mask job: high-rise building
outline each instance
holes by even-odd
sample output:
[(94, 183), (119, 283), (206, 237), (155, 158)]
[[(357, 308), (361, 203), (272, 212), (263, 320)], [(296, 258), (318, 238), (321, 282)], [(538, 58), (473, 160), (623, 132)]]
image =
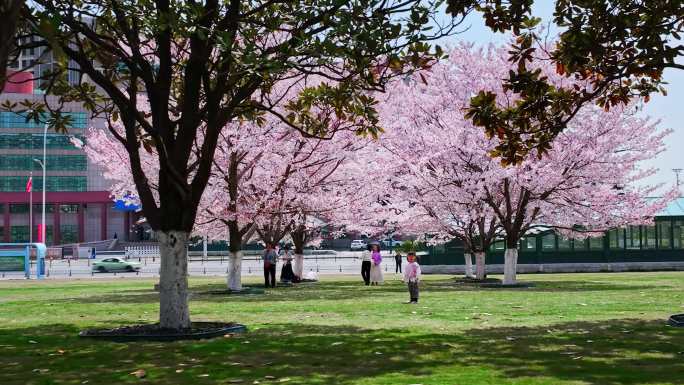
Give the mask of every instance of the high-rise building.
[[(57, 133), (49, 128), (46, 135), (46, 244), (51, 245), (95, 241), (117, 237), (122, 240), (128, 239), (134, 214), (117, 208), (108, 191), (109, 186), (100, 168), (89, 161), (84, 151), (72, 142), (74, 138), (83, 141), (87, 129), (98, 124), (97, 120), (91, 120), (88, 112), (78, 103), (69, 103), (64, 108), (71, 116), (72, 125), (66, 134)], [(25, 191), (29, 176), (33, 172), (33, 241), (38, 240), (38, 226), (41, 222), (42, 198), (42, 167), (35, 159), (42, 161), (44, 126), (42, 122), (27, 121), (22, 114), (0, 110), (0, 216), (0, 242), (29, 242), (29, 193)], [(8, 84), (0, 96), (0, 104), (7, 100), (18, 102), (29, 99), (51, 102), (56, 100), (33, 92), (32, 81), (27, 84)]]
[[(23, 48), (8, 66), (8, 70), (16, 72), (20, 72), (31, 73), (36, 80), (32, 82), (33, 92), (38, 94), (41, 93), (40, 86), (47, 74), (57, 69), (53, 52), (46, 47), (39, 46), (37, 47)], [(78, 68), (78, 64), (71, 59), (68, 64), (68, 69), (66, 75), (69, 82), (73, 84), (77, 84), (80, 73), (73, 68)], [(36, 37), (31, 36), (22, 38), (18, 43), (28, 45), (35, 41)]]

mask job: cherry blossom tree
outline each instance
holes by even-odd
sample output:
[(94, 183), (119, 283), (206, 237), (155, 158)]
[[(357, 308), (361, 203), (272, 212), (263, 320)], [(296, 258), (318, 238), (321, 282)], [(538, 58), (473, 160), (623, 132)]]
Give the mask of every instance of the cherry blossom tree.
[(320, 229), (326, 221), (334, 221), (337, 214), (347, 206), (357, 186), (358, 181), (347, 173), (346, 164), (368, 141), (358, 137), (348, 126), (339, 126), (337, 120), (331, 129), (336, 131), (332, 136), (326, 139), (304, 137), (286, 127), (277, 138), (277, 145), (269, 155), (262, 158), (258, 168), (257, 176), (259, 189), (253, 194), (264, 197), (265, 213), (256, 219), (256, 230), (262, 240), (267, 243), (277, 243), (289, 233), (295, 245), (295, 273), (301, 274), (303, 270), (303, 247)]
[[(663, 137), (670, 132), (658, 129), (655, 123), (634, 116), (634, 106), (613, 109), (608, 112), (592, 107), (583, 108), (565, 131), (554, 140), (552, 149), (541, 159), (535, 154), (529, 154), (519, 165), (504, 167), (490, 156), (498, 138), (487, 138), (463, 116), (473, 89), (485, 89), (495, 94), (501, 103), (515, 103), (515, 97), (502, 88), (500, 80), (509, 69), (505, 48), (476, 49), (465, 44), (450, 50), (449, 59), (401, 82), (395, 83), (383, 105), (381, 121), (387, 132), (381, 139), (390, 159), (401, 160), (401, 165), (406, 171), (400, 190), (407, 194), (406, 200), (420, 207), (424, 214), (436, 219), (436, 227), (442, 226), (444, 236), (449, 236), (450, 227), (461, 222), (461, 237), (472, 220), (489, 218), (498, 222), (506, 241), (504, 284), (515, 284), (518, 243), (529, 230), (542, 223), (558, 229), (567, 236), (580, 237), (618, 226), (647, 222), (666, 202), (670, 196), (655, 201), (644, 199), (655, 191), (656, 186), (640, 187), (635, 183), (652, 174), (655, 170), (640, 168), (640, 163), (657, 155), (663, 148)], [(554, 73), (541, 62), (536, 64), (541, 69)], [(551, 78), (559, 82), (568, 80)]]
[(506, 233), (505, 275), (504, 284), (514, 284), (518, 245), (521, 237), (538, 223), (549, 224), (568, 237), (585, 237), (615, 227), (650, 222), (655, 214), (663, 208), (674, 195), (674, 191), (667, 192), (665, 197), (654, 201), (645, 199), (653, 194), (657, 186), (639, 187), (636, 182), (652, 174), (655, 170), (638, 168), (639, 163), (653, 157), (663, 150), (663, 138), (669, 131), (658, 131), (656, 125), (646, 120), (633, 116), (631, 111), (619, 108), (606, 112), (592, 106), (579, 112), (577, 117), (563, 133), (554, 140), (554, 146), (542, 160), (531, 154), (520, 167), (512, 168), (502, 175), (500, 182), (487, 189), (487, 201), (494, 209)]
[[(381, 150), (378, 158), (391, 177), (386, 180), (387, 198), (390, 212), (394, 214), (394, 222), (403, 232), (417, 235), (430, 234), (430, 243), (447, 242), (458, 238), (464, 245), (466, 276), (483, 279), (485, 274), (485, 252), (499, 233), (500, 228), (498, 219), (485, 200), (484, 178), (499, 166), (490, 161), (487, 150), (493, 148), (492, 142), (482, 135), (473, 135), (472, 126), (464, 120), (458, 108), (458, 99), (467, 100), (467, 90), (460, 81), (477, 81), (477, 79), (451, 79), (447, 70), (438, 67), (436, 71), (420, 74), (413, 78), (392, 83), (382, 101), (381, 118), (385, 131), (379, 141)], [(476, 258), (476, 275), (472, 270), (472, 253)], [(462, 95), (446, 95), (451, 90), (461, 90)], [(449, 67), (449, 63), (438, 64)]]
[[(310, 219), (300, 219), (325, 213), (329, 217), (344, 205), (343, 192), (353, 180), (342, 176), (338, 171), (347, 158), (368, 141), (355, 134), (366, 123), (352, 118), (344, 119), (334, 117), (336, 112), (317, 107), (315, 115), (319, 123), (326, 123), (327, 138), (305, 137), (278, 118), (271, 117), (259, 122), (238, 122), (227, 126), (221, 132), (207, 188), (200, 202), (193, 233), (217, 239), (228, 238), (230, 251), (227, 275), (227, 285), (230, 290), (237, 291), (242, 289), (241, 280), (242, 244), (256, 234), (266, 243), (276, 243), (292, 230), (311, 232)], [(92, 161), (105, 168), (105, 177), (112, 181), (111, 193), (119, 199), (136, 199), (131, 194), (133, 175), (126, 161), (110, 161), (123, 153), (121, 146), (108, 131), (90, 129), (86, 151)], [(298, 93), (312, 84), (312, 79), (296, 79), (280, 83), (267, 98), (276, 111), (284, 110), (281, 106), (295, 100)], [(151, 174), (149, 182), (157, 200), (157, 187), (155, 165), (158, 161), (155, 150), (140, 148), (138, 153), (145, 170)], [(300, 248), (296, 255), (296, 266), (303, 270), (303, 255)], [(203, 139), (200, 135), (195, 151), (199, 149)], [(140, 109), (144, 111), (146, 107), (141, 104)]]
[(296, 186), (290, 219), (291, 224), (289, 234), (294, 245), (295, 262), (294, 267), (295, 274), (301, 277), (304, 270), (304, 259), (303, 250), (305, 245), (321, 242), (321, 233), (325, 227), (330, 230), (331, 226), (339, 226), (357, 196), (360, 183), (358, 177), (348, 165), (368, 142), (354, 137), (348, 133), (343, 133), (333, 142), (323, 144), (327, 149), (320, 148), (319, 161), (311, 163), (317, 166), (296, 174), (296, 178), (291, 181), (291, 185)]
[(251, 122), (242, 122), (229, 129), (223, 131), (214, 161), (214, 166), (207, 191), (203, 197), (195, 226), (202, 234), (209, 234), (215, 239), (223, 239), (227, 237), (229, 241), (229, 261), (227, 269), (227, 286), (230, 291), (242, 291), (241, 276), (243, 254), (242, 247), (256, 233), (256, 219), (264, 213), (265, 205), (260, 196), (254, 194), (251, 187), (259, 183), (255, 178), (260, 160), (271, 153), (273, 142), (269, 133), (274, 129), (270, 125), (260, 126)]

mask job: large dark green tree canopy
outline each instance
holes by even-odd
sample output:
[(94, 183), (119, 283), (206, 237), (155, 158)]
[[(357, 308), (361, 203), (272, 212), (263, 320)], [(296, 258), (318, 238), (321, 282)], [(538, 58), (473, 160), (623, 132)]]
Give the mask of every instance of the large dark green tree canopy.
[(13, 52), (16, 47), (15, 40), (16, 34), (21, 18), (20, 19), (21, 12), (24, 8), (24, 4), (23, 0), (0, 0), (0, 20), (3, 20), (0, 24), (0, 92), (3, 88), (7, 79), (6, 74), (6, 69), (11, 57), (16, 56), (16, 52)]
[[(363, 115), (369, 124), (359, 132), (376, 134), (378, 130), (373, 98), (366, 96), (371, 91), (381, 90), (391, 77), (425, 66), (442, 55), (439, 47), (431, 47), (429, 42), (452, 33), (457, 23), (456, 19), (439, 26), (433, 21), (439, 4), (417, 0), (352, 0), (170, 1), (166, 0), (50, 1), (32, 1), (35, 33), (43, 36), (57, 55), (63, 58), (61, 72), (67, 71), (69, 58), (88, 81), (70, 85), (58, 72), (45, 85), (47, 93), (60, 95), (63, 101), (80, 100), (92, 110), (122, 121), (126, 129), (126, 137), (119, 137), (129, 150), (138, 190), (148, 219), (154, 228), (174, 227), (191, 228), (196, 213), (188, 212), (180, 223), (162, 219), (135, 154), (140, 145), (154, 146), (160, 158), (162, 189), (189, 207), (195, 207), (206, 184), (219, 130), (229, 122), (238, 119), (256, 119), (273, 108), (259, 95), (266, 95), (275, 83), (286, 78), (313, 75), (327, 79), (326, 83), (306, 90), (298, 102), (290, 105), (291, 112), (282, 116), (287, 123), (308, 135), (320, 135), (325, 128), (316, 125), (312, 110), (323, 104), (334, 107), (340, 116)], [(201, 127), (204, 144), (195, 163), (190, 164), (190, 155)], [(139, 112), (142, 92), (149, 103), (149, 115)]]
[(538, 49), (540, 20), (532, 14), (534, 0), (448, 0), (448, 12), (459, 16), (473, 7), (482, 12), (486, 25), (496, 32), (512, 31), (518, 39), (511, 51), (511, 61), (517, 64), (517, 70), (511, 72), (508, 78), (503, 80), (505, 87), (516, 92), (521, 98), (517, 104), (508, 108), (498, 107), (493, 94), (483, 91), (472, 99), (469, 114), (475, 124), (482, 126), (490, 136), (497, 135), (502, 141), (493, 155), (501, 157), (504, 163), (516, 163), (535, 148), (540, 156), (548, 149), (553, 138), (564, 129), (583, 104), (595, 102), (607, 109), (639, 97), (646, 101), (653, 92), (665, 93), (663, 73), (667, 68), (684, 69), (684, 65), (677, 61), (684, 51), (680, 36), (684, 27), (684, 0), (556, 0), (553, 20), (560, 31), (557, 44), (547, 56), (555, 62), (558, 74), (587, 81), (587, 86), (567, 89), (554, 87), (538, 72), (527, 67), (533, 56), (542, 56)]

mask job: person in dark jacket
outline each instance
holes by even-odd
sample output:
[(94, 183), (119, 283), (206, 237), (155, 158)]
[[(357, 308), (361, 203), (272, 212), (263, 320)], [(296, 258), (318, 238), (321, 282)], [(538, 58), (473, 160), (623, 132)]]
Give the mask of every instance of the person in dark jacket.
[(396, 250), (395, 254), (394, 259), (395, 257), (395, 273), (402, 273), (402, 256), (400, 252)]
[(276, 271), (276, 263), (278, 257), (273, 244), (268, 243), (262, 255), (262, 258), (264, 262), (264, 271), (265, 287), (275, 287), (276, 283), (275, 281)]
[(281, 271), (280, 281), (287, 283), (294, 282), (298, 282), (299, 280), (294, 273), (293, 268), (291, 263), (293, 258), (291, 253), (291, 249), (290, 245), (286, 245), (281, 249), (282, 253), (280, 258), (284, 261)]
[(362, 252), (362, 256), (361, 274), (363, 279), (366, 286), (370, 286), (370, 281), (371, 259), (371, 245), (367, 245), (367, 251)]

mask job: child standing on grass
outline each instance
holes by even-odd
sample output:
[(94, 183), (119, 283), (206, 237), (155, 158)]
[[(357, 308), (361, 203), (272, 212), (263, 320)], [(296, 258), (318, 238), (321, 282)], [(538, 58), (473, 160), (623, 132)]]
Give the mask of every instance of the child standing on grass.
[(407, 283), (410, 296), (410, 301), (407, 303), (413, 304), (417, 304), (419, 296), (419, 283), (421, 275), (421, 270), (419, 265), (416, 261), (416, 256), (415, 252), (408, 252), (407, 259), (408, 263), (404, 269), (404, 282)]

